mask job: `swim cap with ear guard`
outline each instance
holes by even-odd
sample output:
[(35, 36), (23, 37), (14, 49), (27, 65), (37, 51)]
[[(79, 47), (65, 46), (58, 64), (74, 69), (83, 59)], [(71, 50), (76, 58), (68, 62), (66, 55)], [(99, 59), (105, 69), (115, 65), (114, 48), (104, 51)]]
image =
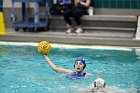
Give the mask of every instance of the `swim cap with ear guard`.
[(74, 65), (74, 69), (75, 67), (75, 65), (77, 61), (79, 61), (83, 63), (84, 65), (83, 69), (87, 68), (86, 67), (85, 59), (82, 57), (78, 57), (75, 62)]

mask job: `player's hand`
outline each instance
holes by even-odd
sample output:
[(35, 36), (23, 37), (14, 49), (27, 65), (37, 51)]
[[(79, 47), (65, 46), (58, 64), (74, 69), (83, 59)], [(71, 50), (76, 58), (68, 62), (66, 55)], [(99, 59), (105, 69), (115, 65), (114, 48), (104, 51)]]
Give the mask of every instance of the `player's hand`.
[(75, 7), (76, 6), (79, 4), (80, 0), (74, 0)]

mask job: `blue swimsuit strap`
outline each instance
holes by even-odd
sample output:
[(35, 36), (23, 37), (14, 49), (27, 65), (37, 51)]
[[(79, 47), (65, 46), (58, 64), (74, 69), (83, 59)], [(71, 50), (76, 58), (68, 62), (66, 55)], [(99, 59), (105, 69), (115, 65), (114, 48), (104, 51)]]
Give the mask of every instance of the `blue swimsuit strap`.
[(84, 78), (86, 74), (87, 73), (77, 74), (75, 72), (71, 74), (68, 74), (67, 76), (68, 78), (75, 79)]

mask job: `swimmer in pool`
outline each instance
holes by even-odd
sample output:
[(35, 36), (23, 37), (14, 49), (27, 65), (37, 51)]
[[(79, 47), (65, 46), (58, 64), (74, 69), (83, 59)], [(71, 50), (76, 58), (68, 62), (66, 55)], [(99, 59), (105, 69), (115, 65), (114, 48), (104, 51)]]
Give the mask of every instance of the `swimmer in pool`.
[(44, 55), (46, 60), (53, 71), (54, 70), (56, 72), (64, 73), (68, 73), (67, 77), (70, 78), (74, 79), (83, 78), (87, 76), (91, 76), (93, 74), (87, 73), (85, 73), (84, 70), (86, 67), (85, 59), (82, 57), (78, 57), (75, 61), (74, 65), (75, 71), (74, 71), (67, 69), (57, 67), (54, 63), (53, 65), (53, 63), (49, 58), (47, 55)]
[(90, 88), (91, 89), (82, 89), (78, 90), (81, 92), (79, 93), (108, 93), (108, 92), (105, 88), (106, 85), (105, 80), (104, 80), (101, 78), (97, 78), (92, 84)]

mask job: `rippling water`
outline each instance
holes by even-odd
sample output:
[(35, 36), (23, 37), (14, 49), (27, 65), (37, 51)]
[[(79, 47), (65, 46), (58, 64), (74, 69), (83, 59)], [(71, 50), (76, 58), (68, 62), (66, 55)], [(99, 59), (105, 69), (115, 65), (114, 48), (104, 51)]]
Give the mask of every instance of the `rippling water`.
[(78, 56), (83, 56), (86, 60), (87, 66), (85, 70), (85, 72), (96, 74), (102, 74), (102, 76), (93, 76), (85, 78), (86, 79), (72, 80), (65, 78), (67, 74), (57, 73), (53, 72), (48, 65), (45, 60), (43, 56), (38, 53), (37, 50), (36, 46), (24, 46), (0, 45), (0, 93), (79, 93), (79, 91), (78, 90), (82, 88), (89, 89), (91, 85), (95, 79), (100, 77), (106, 81), (106, 87), (107, 93), (139, 93), (140, 87), (140, 49), (118, 50), (96, 49), (80, 48), (76, 49), (62, 48), (52, 48), (49, 54), (50, 59), (59, 67), (61, 67), (74, 70), (73, 64), (75, 60)]

